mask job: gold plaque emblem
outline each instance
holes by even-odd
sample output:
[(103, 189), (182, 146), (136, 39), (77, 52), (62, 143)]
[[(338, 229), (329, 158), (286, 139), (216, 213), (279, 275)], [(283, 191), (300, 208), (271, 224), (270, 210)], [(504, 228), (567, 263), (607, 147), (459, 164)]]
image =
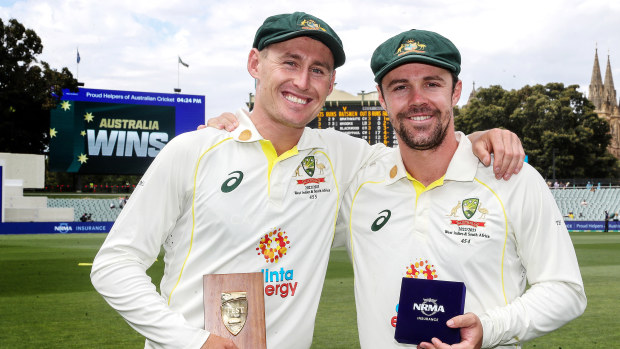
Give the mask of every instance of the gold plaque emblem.
[(392, 178), (392, 179), (397, 175), (398, 169), (396, 165), (394, 165), (391, 169), (389, 175), (390, 173), (390, 178)]
[(242, 131), (239, 136), (239, 140), (243, 141), (247, 141), (248, 140), (252, 137), (252, 133), (251, 131), (246, 129), (247, 130)]
[(246, 296), (246, 292), (226, 292), (221, 294), (221, 314), (224, 325), (231, 334), (236, 336), (242, 329), (246, 323), (248, 307), (248, 301)]

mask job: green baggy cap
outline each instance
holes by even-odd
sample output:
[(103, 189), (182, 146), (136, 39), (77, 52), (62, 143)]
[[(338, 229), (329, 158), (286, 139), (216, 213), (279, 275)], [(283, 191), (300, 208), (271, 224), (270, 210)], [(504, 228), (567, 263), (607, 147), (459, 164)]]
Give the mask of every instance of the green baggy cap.
[(253, 47), (260, 51), (268, 45), (288, 40), (296, 37), (307, 36), (319, 41), (326, 45), (332, 52), (334, 60), (335, 68), (342, 66), (345, 62), (345, 55), (342, 43), (339, 37), (327, 23), (317, 17), (301, 12), (297, 12), (290, 14), (285, 14), (275, 15), (267, 18), (261, 27), (257, 30), (253, 44)]
[(448, 70), (458, 75), (461, 69), (461, 57), (459, 52), (455, 45), (449, 40), (441, 35), (430, 31), (412, 29), (408, 31), (401, 33), (389, 39), (376, 48), (372, 56), (371, 63), (371, 68), (375, 76), (375, 81), (379, 84), (384, 76), (396, 67), (406, 63), (418, 62), (440, 67)]

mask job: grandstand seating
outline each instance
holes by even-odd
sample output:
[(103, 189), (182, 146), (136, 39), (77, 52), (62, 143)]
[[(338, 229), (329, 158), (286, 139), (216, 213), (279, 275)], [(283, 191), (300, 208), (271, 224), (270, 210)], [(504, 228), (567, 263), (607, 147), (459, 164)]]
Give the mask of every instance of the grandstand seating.
[[(568, 212), (573, 212), (574, 216), (573, 220), (582, 220), (599, 221), (604, 220), (604, 211), (607, 210), (610, 216), (617, 212), (620, 213), (620, 188), (605, 188), (597, 189), (593, 191), (585, 188), (570, 188), (566, 189), (551, 189), (560, 210), (567, 220)], [(584, 199), (587, 205), (581, 204)]]
[[(91, 218), (92, 221), (105, 222), (115, 221), (121, 210), (119, 207), (119, 199), (90, 199), (86, 198), (80, 199), (71, 199), (61, 198), (57, 199), (49, 198), (47, 202), (49, 207), (74, 207), (74, 221), (80, 221), (80, 217), (85, 213), (92, 214)], [(114, 205), (113, 209), (110, 205)]]
[[(560, 210), (567, 220), (569, 212), (573, 212), (574, 216), (573, 220), (579, 220), (600, 221), (604, 219), (604, 211), (607, 210), (611, 216), (615, 213), (620, 213), (620, 188), (603, 188), (592, 191), (584, 188), (568, 188), (564, 189), (551, 189)], [(74, 221), (79, 221), (82, 214), (87, 213), (92, 214), (92, 221), (115, 221), (121, 211), (118, 199), (57, 199), (49, 198), (47, 202), (48, 207), (74, 207)], [(580, 205), (583, 200), (587, 201), (587, 205)], [(114, 208), (110, 207), (114, 204)]]

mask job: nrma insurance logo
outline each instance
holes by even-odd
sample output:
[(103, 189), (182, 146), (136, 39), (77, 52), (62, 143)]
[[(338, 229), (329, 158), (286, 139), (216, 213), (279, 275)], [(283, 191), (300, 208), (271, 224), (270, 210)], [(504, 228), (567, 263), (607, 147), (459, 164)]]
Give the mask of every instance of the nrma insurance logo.
[(72, 231), (72, 227), (67, 223), (61, 223), (54, 227), (54, 231), (56, 232), (63, 233), (68, 233)]
[(437, 299), (427, 298), (423, 298), (423, 303), (413, 303), (413, 310), (419, 311), (424, 315), (430, 317), (440, 312), (443, 313), (445, 312), (443, 305), (437, 304)]

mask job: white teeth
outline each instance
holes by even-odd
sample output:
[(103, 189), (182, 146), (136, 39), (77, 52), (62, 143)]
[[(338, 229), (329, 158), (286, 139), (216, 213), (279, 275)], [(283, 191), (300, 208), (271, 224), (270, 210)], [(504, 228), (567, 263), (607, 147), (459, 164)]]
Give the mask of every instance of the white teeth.
[(307, 100), (296, 97), (292, 95), (286, 95), (285, 98), (290, 101), (299, 104), (307, 104)]
[(413, 117), (410, 117), (411, 120), (416, 121), (421, 121), (426, 120), (431, 118), (431, 116), (417, 116)]

